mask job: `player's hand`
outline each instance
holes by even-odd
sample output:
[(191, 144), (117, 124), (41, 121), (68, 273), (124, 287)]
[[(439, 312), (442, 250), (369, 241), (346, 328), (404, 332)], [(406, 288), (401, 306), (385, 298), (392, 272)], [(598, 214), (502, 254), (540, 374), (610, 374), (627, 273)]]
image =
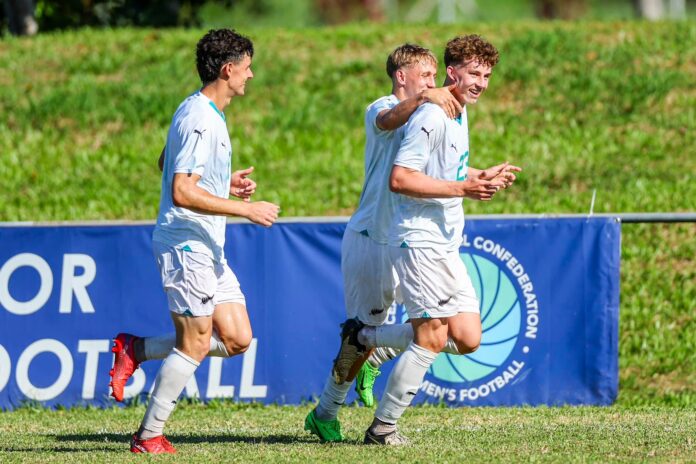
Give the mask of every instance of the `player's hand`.
[(272, 203), (263, 201), (256, 202), (248, 202), (248, 212), (246, 217), (253, 222), (264, 226), (269, 227), (277, 220), (280, 207)]
[(445, 87), (428, 89), (423, 91), (423, 96), (428, 102), (433, 103), (441, 107), (445, 112), (448, 118), (451, 119), (457, 117), (462, 111), (462, 106), (452, 93), (450, 87)]
[(509, 164), (509, 162), (506, 162), (483, 170), (479, 176), (482, 179), (494, 181), (494, 183), (504, 189), (512, 185), (516, 179), (515, 172), (521, 172), (522, 170), (520, 167)]
[(482, 177), (486, 171), (482, 171), (479, 175), (476, 176), (461, 182), (462, 193), (461, 196), (467, 198), (482, 201), (490, 201), (498, 190), (502, 187), (502, 181), (488, 180)]
[(230, 190), (230, 195), (244, 200), (245, 201), (249, 202), (251, 197), (255, 192), (257, 184), (251, 179), (247, 177), (253, 172), (254, 168), (253, 166), (246, 169), (233, 172), (232, 175)]

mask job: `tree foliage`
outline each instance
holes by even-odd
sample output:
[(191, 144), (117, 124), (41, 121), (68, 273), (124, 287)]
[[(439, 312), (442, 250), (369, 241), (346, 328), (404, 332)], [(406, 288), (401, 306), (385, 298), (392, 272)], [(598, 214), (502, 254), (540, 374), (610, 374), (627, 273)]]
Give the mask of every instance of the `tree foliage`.
[(36, 0), (36, 17), (42, 30), (73, 28), (88, 26), (150, 26), (159, 27), (196, 25), (198, 21), (196, 10), (204, 4), (206, 0), (152, 0), (148, 2), (143, 2), (136, 0), (63, 0), (59, 2), (48, 0)]

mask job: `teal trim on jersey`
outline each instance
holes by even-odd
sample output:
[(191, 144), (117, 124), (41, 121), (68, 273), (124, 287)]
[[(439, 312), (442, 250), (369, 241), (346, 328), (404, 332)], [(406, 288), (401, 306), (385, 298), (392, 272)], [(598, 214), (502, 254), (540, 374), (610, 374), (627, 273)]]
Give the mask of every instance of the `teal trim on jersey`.
[(460, 125), (462, 125), (462, 113), (460, 113), (455, 119), (456, 122)]
[(427, 313), (429, 312), (425, 311), (421, 314), (420, 318), (428, 318), (428, 319), (432, 317)]
[(360, 231), (360, 234), (365, 236), (368, 237), (369, 237), (369, 233), (368, 230), (364, 230)]
[(189, 309), (186, 309), (183, 314), (183, 316), (191, 317), (195, 317), (194, 316)]
[(184, 251), (191, 252), (193, 251), (190, 247), (189, 245), (185, 245), (182, 249)]
[(222, 119), (226, 122), (226, 118), (223, 112), (220, 111), (212, 101), (209, 101), (209, 104)]
[(400, 248), (409, 248), (408, 244), (404, 241), (400, 246)]

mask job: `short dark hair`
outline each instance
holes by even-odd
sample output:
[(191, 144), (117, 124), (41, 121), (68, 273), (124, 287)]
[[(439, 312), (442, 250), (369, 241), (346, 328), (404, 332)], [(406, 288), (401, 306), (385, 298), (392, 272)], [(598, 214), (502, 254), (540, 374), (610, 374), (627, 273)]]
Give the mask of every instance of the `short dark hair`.
[(465, 64), (473, 59), (492, 68), (499, 62), (499, 52), (494, 46), (478, 35), (473, 34), (471, 35), (455, 37), (447, 43), (444, 56), (445, 66)]
[(401, 68), (412, 66), (418, 63), (430, 62), (437, 68), (437, 59), (430, 50), (415, 44), (405, 43), (394, 50), (388, 57), (386, 64), (386, 71), (389, 77), (393, 79), (396, 71)]
[(199, 41), (196, 48), (196, 63), (199, 76), (203, 84), (205, 85), (217, 79), (223, 65), (230, 62), (237, 64), (247, 55), (251, 58), (254, 53), (253, 45), (250, 39), (237, 33), (236, 31), (228, 29), (218, 29), (216, 30), (209, 30)]

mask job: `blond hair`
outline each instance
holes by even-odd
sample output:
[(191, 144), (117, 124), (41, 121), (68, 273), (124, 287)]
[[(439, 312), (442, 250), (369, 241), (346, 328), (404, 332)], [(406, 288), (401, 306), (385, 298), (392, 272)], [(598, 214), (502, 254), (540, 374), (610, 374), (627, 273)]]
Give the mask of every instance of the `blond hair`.
[(413, 66), (418, 63), (430, 63), (437, 67), (437, 59), (431, 51), (418, 45), (407, 43), (396, 48), (389, 56), (386, 63), (386, 71), (389, 77), (393, 79), (396, 71), (401, 68)]

